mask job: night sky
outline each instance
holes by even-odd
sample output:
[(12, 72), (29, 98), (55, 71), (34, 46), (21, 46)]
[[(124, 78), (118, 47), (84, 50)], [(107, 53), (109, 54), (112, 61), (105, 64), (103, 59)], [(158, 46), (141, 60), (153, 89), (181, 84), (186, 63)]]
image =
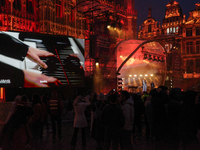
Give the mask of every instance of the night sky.
[[(166, 5), (172, 0), (135, 0), (135, 8), (137, 11), (138, 18), (137, 22), (137, 26), (138, 28), (141, 24), (142, 26), (143, 21), (147, 19), (148, 14), (148, 10), (151, 5), (152, 15), (152, 17), (157, 21), (162, 23), (163, 18), (164, 18), (166, 7)], [(182, 9), (182, 13), (186, 15), (186, 20), (189, 16), (189, 13), (190, 11), (195, 9), (195, 4), (199, 2), (200, 4), (200, 0), (175, 0), (180, 3), (179, 4)]]

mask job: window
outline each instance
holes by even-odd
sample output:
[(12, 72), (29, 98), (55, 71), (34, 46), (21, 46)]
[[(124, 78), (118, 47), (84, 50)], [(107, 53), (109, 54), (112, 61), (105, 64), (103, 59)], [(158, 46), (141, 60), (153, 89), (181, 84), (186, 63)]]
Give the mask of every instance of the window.
[(151, 25), (149, 25), (148, 28), (148, 32), (151, 32)]
[(61, 0), (56, 0), (56, 16), (60, 18), (62, 17), (62, 14), (61, 11), (62, 13), (61, 8)]
[(34, 13), (32, 2), (32, 0), (26, 0), (26, 9), (27, 13), (32, 14)]
[(192, 28), (187, 28), (186, 31), (186, 36), (189, 37), (187, 36), (192, 36)]
[(176, 33), (178, 33), (179, 27), (176, 27)]
[(196, 53), (199, 54), (200, 52), (200, 41), (196, 41)]
[(165, 48), (168, 53), (170, 51), (169, 46), (169, 44), (165, 44)]
[(170, 33), (172, 33), (172, 26), (170, 29)]
[(196, 73), (200, 73), (200, 59), (196, 59)]
[(21, 11), (21, 0), (14, 0), (13, 4), (13, 8), (16, 10)]
[(195, 53), (194, 50), (193, 46), (193, 42), (192, 41), (190, 42), (186, 42), (186, 54), (194, 54)]
[(1, 6), (5, 6), (5, 0), (0, 0), (0, 4)]
[(167, 34), (169, 34), (169, 28), (167, 28)]
[(173, 27), (173, 33), (175, 33), (175, 27)]
[(196, 35), (200, 35), (200, 27), (196, 27)]
[(187, 73), (193, 73), (194, 71), (194, 69), (193, 60), (187, 60), (187, 65), (186, 63), (187, 67), (186, 65), (187, 69)]

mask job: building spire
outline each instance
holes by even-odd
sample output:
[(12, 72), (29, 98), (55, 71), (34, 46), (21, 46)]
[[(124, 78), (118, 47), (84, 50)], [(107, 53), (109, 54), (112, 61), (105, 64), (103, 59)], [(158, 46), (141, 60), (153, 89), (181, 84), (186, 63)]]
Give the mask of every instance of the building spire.
[(151, 6), (149, 7), (148, 18), (152, 18), (151, 11)]

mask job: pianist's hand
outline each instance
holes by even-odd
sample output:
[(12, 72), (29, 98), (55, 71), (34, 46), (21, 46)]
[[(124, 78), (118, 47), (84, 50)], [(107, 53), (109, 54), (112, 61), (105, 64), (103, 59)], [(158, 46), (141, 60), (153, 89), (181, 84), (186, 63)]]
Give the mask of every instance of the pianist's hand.
[(50, 87), (61, 86), (62, 84), (58, 79), (53, 77), (49, 77), (43, 74), (40, 74), (32, 72), (25, 70), (23, 70), (24, 76), (24, 87)]
[(46, 69), (48, 66), (39, 58), (42, 57), (46, 57), (53, 56), (57, 57), (52, 53), (48, 52), (44, 50), (40, 50), (36, 48), (30, 47), (29, 47), (26, 57), (33, 61), (34, 62), (40, 65), (41, 67)]

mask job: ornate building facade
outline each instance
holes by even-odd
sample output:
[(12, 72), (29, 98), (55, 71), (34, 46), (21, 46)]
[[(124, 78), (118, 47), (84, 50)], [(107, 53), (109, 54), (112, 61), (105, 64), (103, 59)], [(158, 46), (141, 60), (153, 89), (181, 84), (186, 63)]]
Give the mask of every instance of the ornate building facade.
[[(48, 0), (0, 0), (0, 31), (10, 31), (33, 32), (41, 33), (45, 34), (56, 35), (71, 36), (75, 38), (85, 39), (85, 76), (93, 76), (96, 68), (95, 64), (96, 60), (100, 62), (100, 68), (102, 72), (104, 78), (117, 78), (113, 75), (116, 70), (116, 58), (114, 50), (114, 46), (119, 42), (126, 39), (136, 39), (137, 33), (137, 26), (136, 22), (137, 18), (137, 12), (134, 7), (134, 0), (123, 0), (125, 1), (117, 0)], [(110, 46), (102, 51), (102, 47), (98, 43), (97, 38), (93, 38), (98, 35), (108, 37), (108, 45)], [(108, 59), (107, 58), (108, 56), (112, 56)], [(105, 62), (105, 55), (107, 60)], [(106, 28), (109, 26), (110, 24), (110, 28)], [(107, 70), (113, 70), (111, 71), (105, 71)], [(113, 74), (109, 73), (113, 71)]]
[[(186, 19), (185, 15), (182, 14), (181, 8), (178, 2), (171, 0), (166, 6), (165, 15), (161, 26), (149, 15), (140, 28), (138, 32), (138, 39), (154, 39), (160, 42), (164, 47), (166, 51), (167, 71), (166, 85), (170, 88), (176, 87), (180, 87), (184, 90), (190, 88), (200, 90), (199, 84), (200, 78), (199, 67), (200, 61), (199, 48), (200, 40), (199, 42), (200, 34), (200, 21), (199, 23), (200, 15), (199, 17), (200, 9), (200, 4), (196, 4), (196, 8), (190, 12), (189, 18)], [(180, 61), (174, 61), (178, 59)]]

